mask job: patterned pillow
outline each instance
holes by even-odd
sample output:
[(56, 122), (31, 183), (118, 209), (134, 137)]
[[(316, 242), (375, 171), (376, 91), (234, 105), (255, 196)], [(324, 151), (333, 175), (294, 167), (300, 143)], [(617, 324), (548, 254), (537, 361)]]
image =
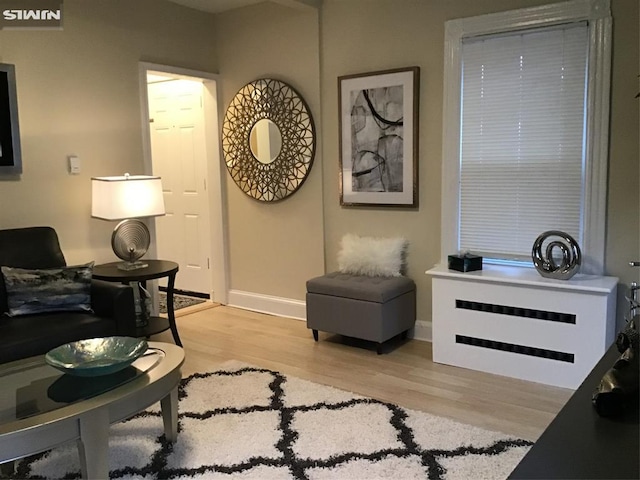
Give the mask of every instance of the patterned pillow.
[(90, 294), (92, 273), (94, 262), (82, 265), (45, 269), (26, 269), (2, 266), (0, 269), (4, 278), (7, 295), (8, 310), (7, 315), (11, 317), (48, 312), (69, 311), (80, 311), (91, 312), (91, 298)]

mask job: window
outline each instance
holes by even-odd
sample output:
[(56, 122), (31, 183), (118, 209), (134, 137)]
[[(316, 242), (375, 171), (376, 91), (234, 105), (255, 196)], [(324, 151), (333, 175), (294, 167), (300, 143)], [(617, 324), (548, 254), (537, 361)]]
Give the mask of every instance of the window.
[(603, 270), (606, 185), (609, 71), (610, 65), (610, 21), (608, 0), (581, 0), (446, 22), (445, 100), (443, 150), (443, 259), (454, 251), (470, 251), (481, 254), (490, 262), (531, 265), (531, 248), (536, 237), (545, 230), (563, 230), (576, 238), (583, 252), (583, 272), (600, 274)]

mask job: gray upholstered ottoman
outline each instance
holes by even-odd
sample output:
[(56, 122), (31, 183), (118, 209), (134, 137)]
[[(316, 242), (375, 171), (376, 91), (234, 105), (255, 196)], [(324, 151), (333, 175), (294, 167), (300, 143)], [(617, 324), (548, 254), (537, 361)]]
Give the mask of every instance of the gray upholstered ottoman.
[(314, 339), (318, 341), (318, 330), (376, 342), (379, 355), (382, 343), (401, 333), (405, 335), (415, 325), (416, 311), (415, 282), (411, 279), (403, 276), (397, 277), (373, 277), (333, 272), (307, 281), (306, 308), (308, 328), (313, 330)]

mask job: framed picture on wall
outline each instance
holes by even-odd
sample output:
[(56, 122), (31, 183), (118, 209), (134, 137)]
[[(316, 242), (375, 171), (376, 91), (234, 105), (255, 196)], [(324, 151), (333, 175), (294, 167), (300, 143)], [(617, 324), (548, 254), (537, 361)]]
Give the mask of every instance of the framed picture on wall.
[(0, 63), (0, 175), (13, 175), (22, 173), (22, 164), (17, 103), (16, 84), (15, 67), (11, 64), (4, 64)]
[(418, 202), (418, 116), (419, 94), (419, 66), (338, 77), (340, 145), (340, 203), (344, 206), (370, 205), (383, 206), (416, 207)]

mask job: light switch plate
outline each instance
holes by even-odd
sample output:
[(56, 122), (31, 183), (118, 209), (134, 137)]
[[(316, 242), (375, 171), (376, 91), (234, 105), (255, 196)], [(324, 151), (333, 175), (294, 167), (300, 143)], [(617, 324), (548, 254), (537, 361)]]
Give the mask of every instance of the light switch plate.
[(80, 160), (77, 156), (71, 155), (73, 156), (68, 156), (69, 169), (69, 173), (72, 174), (79, 174), (81, 171), (81, 167)]

